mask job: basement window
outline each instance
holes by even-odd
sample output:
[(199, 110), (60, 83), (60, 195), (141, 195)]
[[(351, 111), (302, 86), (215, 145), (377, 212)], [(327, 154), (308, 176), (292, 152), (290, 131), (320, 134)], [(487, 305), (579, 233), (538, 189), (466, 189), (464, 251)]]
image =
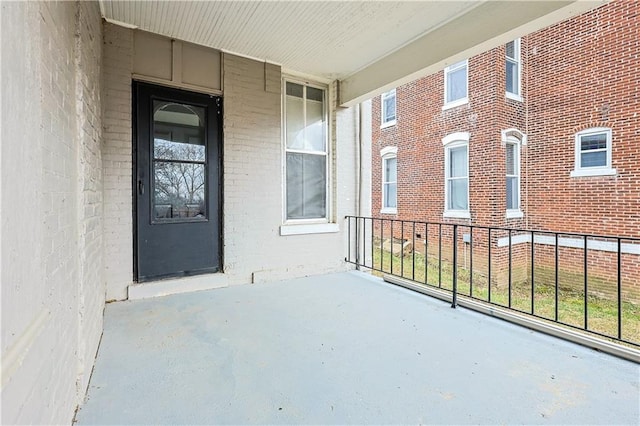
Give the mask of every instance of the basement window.
[(612, 166), (612, 133), (610, 128), (589, 128), (575, 134), (575, 168), (571, 173), (571, 177), (614, 175), (618, 172)]

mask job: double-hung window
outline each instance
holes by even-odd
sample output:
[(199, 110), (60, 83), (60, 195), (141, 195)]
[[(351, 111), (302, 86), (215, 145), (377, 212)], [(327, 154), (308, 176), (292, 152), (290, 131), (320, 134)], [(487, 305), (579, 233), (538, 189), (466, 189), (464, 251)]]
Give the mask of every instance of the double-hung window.
[(451, 108), (468, 102), (468, 62), (466, 59), (445, 68), (444, 73), (444, 80), (445, 96), (443, 109)]
[(521, 50), (521, 39), (517, 39), (506, 44), (506, 97), (517, 100), (522, 100), (521, 95)]
[(522, 218), (524, 214), (521, 208), (521, 147), (527, 143), (527, 136), (516, 128), (501, 130), (503, 146), (505, 150), (505, 183), (506, 205), (506, 218)]
[(571, 173), (571, 177), (606, 175), (615, 175), (617, 170), (612, 168), (612, 133), (610, 128), (590, 128), (575, 134), (575, 168)]
[(285, 217), (286, 221), (294, 221), (301, 220), (308, 221), (327, 222), (328, 215), (328, 138), (326, 89), (290, 81), (285, 81), (285, 121), (286, 183), (286, 206)]
[(381, 213), (393, 214), (397, 213), (397, 147), (387, 147), (381, 150), (382, 164), (382, 206)]
[(385, 127), (392, 126), (396, 124), (396, 89), (394, 89), (381, 95), (381, 127)]
[(508, 141), (505, 146), (506, 152), (506, 201), (507, 217), (514, 216), (520, 216), (520, 144), (516, 141)]
[(444, 216), (449, 217), (470, 218), (469, 207), (469, 176), (468, 157), (469, 133), (455, 133), (444, 138), (443, 142), (445, 150), (445, 207)]

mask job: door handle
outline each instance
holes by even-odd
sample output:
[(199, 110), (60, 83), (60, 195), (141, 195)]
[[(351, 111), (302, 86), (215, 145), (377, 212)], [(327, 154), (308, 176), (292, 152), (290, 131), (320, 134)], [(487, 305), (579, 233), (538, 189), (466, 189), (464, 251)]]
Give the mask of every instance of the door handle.
[(144, 193), (144, 184), (142, 180), (138, 180), (138, 190), (140, 195), (143, 195)]

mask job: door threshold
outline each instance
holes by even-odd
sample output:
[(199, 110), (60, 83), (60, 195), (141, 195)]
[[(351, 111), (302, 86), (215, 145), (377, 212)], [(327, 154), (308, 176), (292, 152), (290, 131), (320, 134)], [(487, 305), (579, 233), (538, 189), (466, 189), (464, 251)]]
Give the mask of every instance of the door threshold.
[(150, 281), (137, 284), (133, 284), (128, 287), (128, 300), (133, 300), (149, 298), (196, 291), (227, 287), (229, 286), (229, 275), (223, 273), (217, 272), (213, 273), (162, 279), (158, 281)]

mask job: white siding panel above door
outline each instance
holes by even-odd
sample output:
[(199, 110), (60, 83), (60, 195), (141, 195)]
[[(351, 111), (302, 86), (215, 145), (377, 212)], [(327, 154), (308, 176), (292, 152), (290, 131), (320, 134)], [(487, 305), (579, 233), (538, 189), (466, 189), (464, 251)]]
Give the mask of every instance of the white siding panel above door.
[(171, 80), (172, 76), (172, 46), (171, 39), (146, 32), (136, 31), (134, 39), (134, 50), (133, 73), (137, 74), (160, 79)]

